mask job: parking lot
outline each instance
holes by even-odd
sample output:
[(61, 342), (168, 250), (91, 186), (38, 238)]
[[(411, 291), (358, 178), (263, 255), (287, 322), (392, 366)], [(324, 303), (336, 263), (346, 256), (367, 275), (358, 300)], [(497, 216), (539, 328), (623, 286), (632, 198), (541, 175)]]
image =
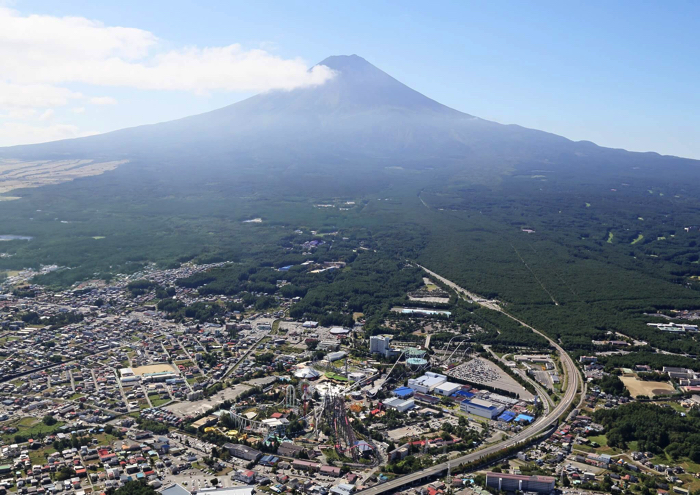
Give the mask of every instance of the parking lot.
[(246, 390), (250, 389), (252, 386), (242, 383), (221, 391), (209, 398), (190, 402), (182, 402), (169, 405), (164, 408), (181, 417), (192, 416), (196, 416), (205, 412), (212, 408), (214, 405), (219, 404), (223, 401), (228, 400), (233, 400)]
[(533, 396), (510, 376), (496, 365), (482, 358), (475, 358), (467, 362), (459, 365), (449, 371), (446, 375), (477, 384), (481, 384), (517, 394), (524, 400), (532, 400)]

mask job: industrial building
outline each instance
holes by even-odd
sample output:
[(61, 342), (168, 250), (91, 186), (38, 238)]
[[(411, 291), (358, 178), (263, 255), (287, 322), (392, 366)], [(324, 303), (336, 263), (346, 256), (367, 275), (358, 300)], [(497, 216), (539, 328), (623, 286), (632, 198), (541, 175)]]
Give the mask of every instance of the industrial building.
[(399, 387), (394, 390), (393, 390), (392, 394), (401, 399), (406, 399), (414, 395), (414, 391), (412, 388), (408, 387)]
[(486, 486), (499, 491), (510, 492), (525, 492), (550, 493), (554, 490), (555, 482), (555, 478), (548, 476), (536, 476), (516, 475), (500, 473), (486, 472)]
[(505, 408), (504, 406), (499, 406), (488, 401), (476, 398), (466, 399), (460, 403), (460, 409), (464, 412), (487, 418), (488, 419), (493, 419), (503, 412)]
[(394, 409), (400, 412), (405, 412), (415, 407), (414, 399), (403, 400), (397, 397), (393, 397), (395, 398), (390, 398), (383, 401), (384, 406), (390, 408)]
[(336, 336), (337, 338), (341, 338), (347, 336), (350, 332), (351, 330), (346, 328), (340, 327), (332, 327), (330, 330), (330, 334)]
[(355, 383), (361, 381), (366, 377), (365, 373), (359, 372), (352, 372), (347, 375), (348, 379), (351, 383)]
[(256, 461), (264, 455), (259, 451), (250, 447), (240, 444), (225, 443), (223, 447), (228, 450), (231, 455), (238, 458), (250, 461)]
[(515, 421), (519, 423), (531, 423), (534, 421), (534, 417), (529, 415), (523, 414), (522, 413), (515, 417)]
[(408, 386), (417, 392), (426, 394), (428, 393), (432, 393), (437, 386), (447, 382), (447, 376), (432, 372), (428, 372), (421, 377), (413, 379), (409, 379)]
[(338, 352), (333, 352), (326, 355), (325, 358), (327, 361), (332, 362), (342, 359), (348, 355), (345, 351), (336, 351)]
[(450, 396), (460, 390), (462, 386), (459, 384), (451, 382), (445, 382), (435, 387), (434, 392), (437, 394), (445, 396)]

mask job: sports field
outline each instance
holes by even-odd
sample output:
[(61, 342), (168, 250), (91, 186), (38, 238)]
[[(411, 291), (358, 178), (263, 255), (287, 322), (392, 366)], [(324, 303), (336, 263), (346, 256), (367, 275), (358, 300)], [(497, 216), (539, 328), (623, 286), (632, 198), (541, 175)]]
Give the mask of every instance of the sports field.
[(155, 364), (153, 365), (149, 365), (138, 367), (132, 368), (133, 373), (138, 376), (141, 376), (145, 374), (151, 373), (174, 372), (178, 371), (170, 364)]
[(666, 382), (652, 381), (644, 381), (640, 380), (635, 376), (621, 376), (620, 379), (633, 397), (644, 395), (650, 397), (657, 395), (672, 395), (675, 391), (672, 385)]

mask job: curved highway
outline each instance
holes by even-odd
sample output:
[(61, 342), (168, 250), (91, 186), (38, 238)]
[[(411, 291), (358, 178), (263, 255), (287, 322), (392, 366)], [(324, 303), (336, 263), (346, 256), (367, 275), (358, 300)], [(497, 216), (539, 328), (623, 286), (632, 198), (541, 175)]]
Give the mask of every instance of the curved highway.
[(574, 362), (560, 345), (543, 333), (530, 326), (506, 312), (495, 302), (486, 300), (466, 290), (452, 282), (422, 266), (418, 265), (429, 274), (447, 285), (456, 291), (468, 297), (484, 307), (501, 313), (548, 340), (559, 354), (567, 379), (565, 392), (559, 404), (546, 415), (539, 418), (531, 425), (517, 434), (501, 442), (440, 464), (435, 465), (372, 487), (358, 492), (369, 495), (386, 493), (396, 491), (408, 485), (433, 476), (437, 476), (448, 470), (448, 464), (454, 467), (476, 461), (490, 454), (496, 453), (519, 443), (527, 441), (557, 424), (558, 420), (574, 402), (581, 380), (579, 373)]

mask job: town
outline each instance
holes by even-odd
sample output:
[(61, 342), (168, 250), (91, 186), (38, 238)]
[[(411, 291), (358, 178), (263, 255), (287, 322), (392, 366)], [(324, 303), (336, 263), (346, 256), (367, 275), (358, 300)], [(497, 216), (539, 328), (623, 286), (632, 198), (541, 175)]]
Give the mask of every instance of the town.
[[(612, 412), (629, 407), (659, 406), (678, 419), (687, 418), (700, 404), (700, 376), (690, 369), (665, 367), (656, 371), (645, 365), (613, 370), (598, 364), (597, 356), (581, 356), (575, 362), (553, 342), (549, 351), (523, 349), (511, 354), (476, 341), (486, 330), (475, 324), (458, 330), (450, 321), (449, 298), (479, 299), (426, 272), (421, 288), (406, 295), (406, 307), (394, 307), (387, 314), (386, 329), (415, 325), (418, 338), (405, 341), (393, 334), (366, 335), (361, 314), (351, 326), (323, 326), (317, 321), (291, 318), (288, 313), (298, 297), (277, 295), (269, 310), (259, 310), (239, 297), (205, 294), (177, 282), (224, 267), (224, 262), (206, 265), (185, 264), (175, 269), (150, 269), (109, 282), (92, 280), (58, 293), (30, 283), (34, 272), (19, 273), (7, 281), (0, 302), (0, 393), (0, 493), (103, 493), (133, 482), (143, 482), (167, 495), (198, 493), (233, 495), (265, 492), (349, 495), (355, 493), (477, 494), (504, 492), (622, 493), (632, 490), (685, 494), (700, 483), (688, 462), (673, 462), (641, 440), (618, 439)], [(162, 303), (200, 310), (176, 322)], [(308, 267), (316, 273), (344, 267), (344, 262)], [(497, 301), (480, 300), (486, 307), (500, 309)], [(197, 317), (212, 306), (216, 317)], [(284, 278), (289, 265), (276, 270)]]

